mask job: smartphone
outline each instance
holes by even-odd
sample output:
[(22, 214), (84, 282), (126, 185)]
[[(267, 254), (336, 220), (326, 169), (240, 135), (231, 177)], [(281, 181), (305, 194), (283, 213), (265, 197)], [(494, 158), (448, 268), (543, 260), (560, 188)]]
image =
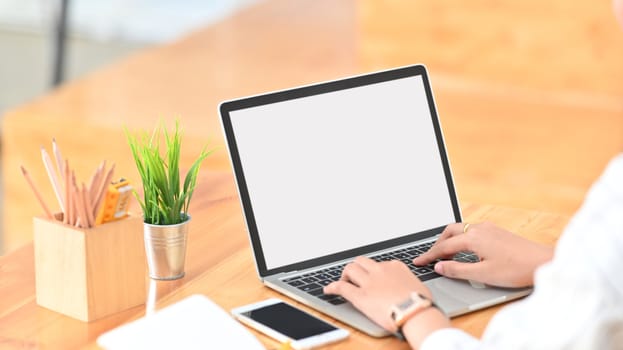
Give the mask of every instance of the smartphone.
[(337, 327), (279, 299), (275, 298), (271, 298), (263, 301), (236, 308), (231, 311), (232, 315), (241, 322), (281, 342), (290, 341), (291, 347), (298, 350), (309, 349), (344, 339), (349, 335), (348, 331)]

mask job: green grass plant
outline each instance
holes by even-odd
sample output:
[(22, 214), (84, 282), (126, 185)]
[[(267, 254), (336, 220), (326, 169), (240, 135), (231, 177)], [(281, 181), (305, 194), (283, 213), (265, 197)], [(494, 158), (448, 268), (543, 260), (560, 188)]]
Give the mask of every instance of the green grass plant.
[[(191, 199), (196, 186), (197, 178), (201, 164), (213, 151), (206, 151), (205, 146), (188, 171), (182, 185), (180, 181), (180, 158), (182, 133), (179, 127), (179, 121), (176, 121), (175, 129), (172, 134), (167, 131), (163, 121), (156, 127), (151, 135), (144, 131), (134, 136), (125, 127), (125, 134), (142, 181), (143, 193), (143, 199), (135, 190), (134, 192), (143, 212), (145, 223), (157, 225), (171, 225), (183, 223), (189, 218), (188, 210)], [(164, 149), (160, 150), (163, 144)]]

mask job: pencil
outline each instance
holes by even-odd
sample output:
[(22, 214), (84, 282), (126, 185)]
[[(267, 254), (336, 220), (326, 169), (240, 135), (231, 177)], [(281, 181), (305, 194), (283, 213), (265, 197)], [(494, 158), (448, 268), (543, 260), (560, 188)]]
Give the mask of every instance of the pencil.
[(61, 192), (59, 181), (55, 170), (49, 155), (43, 146), (41, 146), (42, 159), (50, 181), (56, 197), (62, 211), (64, 211), (64, 203)]
[(90, 197), (92, 206), (95, 207), (97, 199), (100, 184), (102, 180), (103, 172), (105, 168), (106, 164), (106, 161), (104, 160), (97, 169), (94, 175), (93, 183), (91, 184), (89, 189), (90, 193)]
[(53, 138), (52, 141), (53, 146), (53, 150), (55, 157), (58, 169), (57, 169), (60, 176), (61, 180), (65, 180), (64, 179), (63, 159), (61, 154), (60, 149), (57, 144), (55, 138)]
[[(90, 228), (88, 221), (86, 211), (83, 194), (81, 190), (77, 185), (75, 181), (71, 187), (73, 187), (74, 197), (76, 198), (77, 210), (77, 215), (78, 219), (77, 226), (84, 228)], [(75, 180), (75, 176), (74, 179)]]
[[(113, 164), (107, 174), (100, 187), (99, 193), (98, 194), (96, 203), (94, 206), (94, 217), (97, 218), (99, 211), (103, 201), (105, 198), (108, 187), (112, 179), (115, 167), (115, 164)], [(96, 224), (98, 223), (96, 219)]]
[(77, 189), (74, 183), (71, 184), (72, 197), (76, 204), (76, 209), (77, 207), (76, 214), (76, 221), (75, 226), (78, 227), (82, 227), (82, 221), (83, 223), (80, 207), (80, 197), (77, 193)]
[(94, 226), (94, 221), (93, 209), (90, 201), (89, 194), (89, 193), (84, 183), (82, 183), (82, 200), (83, 198), (86, 213), (86, 217), (88, 224), (89, 228)]
[(52, 214), (50, 210), (43, 199), (40, 193), (34, 184), (28, 173), (24, 167), (20, 166), (23, 175), (29, 184), (31, 188), (43, 209), (47, 217), (52, 220), (54, 219)]
[(67, 159), (65, 160), (64, 169), (65, 191), (65, 200), (66, 206), (63, 217), (63, 222), (66, 224), (70, 224), (70, 218), (71, 200), (69, 180), (70, 180), (69, 173), (69, 164)]
[(79, 217), (79, 205), (77, 196), (75, 194), (76, 182), (76, 178), (75, 173), (72, 169), (71, 174), (71, 199), (72, 203), (71, 212), (71, 217), (70, 215), (71, 220), (70, 224), (76, 226), (77, 226)]
[(98, 177), (99, 171), (99, 167), (98, 167), (93, 174), (90, 179), (89, 184), (87, 188), (87, 199), (88, 197), (90, 203), (94, 202), (93, 201), (92, 196), (93, 189), (96, 184), (96, 181)]

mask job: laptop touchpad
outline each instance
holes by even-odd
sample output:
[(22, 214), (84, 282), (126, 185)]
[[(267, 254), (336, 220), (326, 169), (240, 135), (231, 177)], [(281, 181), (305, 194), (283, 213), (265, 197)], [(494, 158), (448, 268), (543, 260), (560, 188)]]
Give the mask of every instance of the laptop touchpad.
[(430, 281), (429, 286), (437, 298), (452, 298), (468, 305), (478, 304), (490, 300), (505, 296), (509, 292), (494, 288), (473, 288), (469, 281), (446, 278), (438, 278)]

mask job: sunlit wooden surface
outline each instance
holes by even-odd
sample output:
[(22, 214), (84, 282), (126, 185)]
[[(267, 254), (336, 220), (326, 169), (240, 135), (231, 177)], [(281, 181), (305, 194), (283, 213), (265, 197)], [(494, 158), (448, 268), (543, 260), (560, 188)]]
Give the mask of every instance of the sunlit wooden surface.
[(416, 1), (403, 0), (391, 1), (363, 0), (359, 9), (362, 58), (366, 67), (407, 64), (417, 61), (426, 62), (432, 70), (466, 80), (475, 86), (479, 83), (494, 89), (496, 85), (502, 88), (526, 88), (544, 93), (576, 93), (579, 100), (595, 99), (596, 105), (614, 101), (620, 108), (623, 89), (623, 34), (612, 11), (612, 1), (523, 0), (478, 0), (463, 2), (454, 0)]
[[(616, 25), (608, 1), (542, 1), (484, 0), (460, 2), (450, 0), (430, 1), (394, 1), (266, 0), (226, 20), (192, 34), (176, 42), (140, 52), (6, 113), (2, 130), (3, 169), (5, 174), (4, 247), (9, 252), (32, 238), (31, 217), (41, 212), (18, 171), (19, 164), (24, 164), (42, 186), (47, 183), (38, 152), (40, 145), (48, 146), (54, 136), (83, 178), (104, 158), (117, 163), (118, 174), (137, 180), (121, 127), (151, 129), (162, 116), (171, 123), (178, 115), (186, 131), (184, 162), (188, 163), (205, 143), (221, 148), (205, 165), (214, 170), (229, 169), (216, 109), (221, 100), (413, 63), (428, 65), (460, 200), (573, 214), (585, 193), (611, 157), (623, 149), (623, 35)], [(44, 195), (53, 204), (52, 190), (45, 186)]]
[[(189, 235), (185, 278), (170, 282), (155, 282), (150, 286), (156, 295), (146, 304), (91, 323), (84, 323), (37, 306), (35, 300), (33, 246), (28, 244), (0, 258), (0, 270), (2, 274), (0, 291), (0, 349), (69, 349), (94, 346), (95, 339), (102, 333), (128, 321), (143, 316), (147, 310), (159, 309), (186, 296), (197, 293), (206, 295), (225, 309), (280, 295), (261, 284), (256, 274), (250, 248), (232, 175), (228, 172), (204, 172), (199, 181), (199, 188), (191, 209), (193, 217)], [(553, 245), (567, 221), (567, 216), (495, 206), (470, 204), (463, 207), (466, 220), (472, 222), (491, 221), (529, 238)], [(375, 339), (353, 330), (351, 337), (347, 341), (325, 348), (330, 349), (407, 349), (406, 344), (392, 338)], [(477, 336), (481, 334), (489, 320), (500, 307), (495, 307), (454, 319), (453, 324)], [(277, 346), (275, 342), (253, 331), (269, 349)]]
[(363, 0), (358, 8), (359, 62), (365, 71), (422, 62), (429, 68), (460, 198), (464, 200), (493, 203), (572, 214), (580, 204), (586, 191), (612, 156), (623, 151), (623, 34), (613, 15), (611, 1), (525, 0), (480, 0), (463, 2), (451, 0), (427, 1), (385, 1)]

